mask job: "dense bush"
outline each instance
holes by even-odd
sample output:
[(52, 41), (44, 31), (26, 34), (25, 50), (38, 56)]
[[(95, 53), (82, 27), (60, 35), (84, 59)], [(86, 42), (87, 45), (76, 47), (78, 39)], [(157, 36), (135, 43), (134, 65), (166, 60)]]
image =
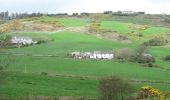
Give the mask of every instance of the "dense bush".
[(153, 65), (150, 61), (148, 64), (148, 67), (153, 67)]
[(170, 22), (170, 18), (165, 18), (164, 21), (165, 22), (169, 24)]
[(41, 75), (48, 75), (48, 73), (46, 72), (41, 72)]
[(154, 63), (155, 62), (155, 58), (151, 55), (146, 53), (145, 54), (147, 46), (143, 45), (140, 45), (135, 52), (135, 53), (130, 56), (130, 61), (140, 63), (144, 63), (142, 64), (147, 63), (149, 64), (147, 65), (149, 66), (153, 66), (150, 64), (149, 63)]
[(98, 32), (100, 25), (101, 24), (95, 21), (91, 23), (88, 30), (90, 32)]
[(133, 55), (129, 58), (132, 58), (130, 59), (132, 62), (143, 63), (154, 63), (155, 62), (155, 58), (150, 56), (138, 55)]
[(49, 41), (49, 39), (45, 37), (40, 37), (38, 38), (33, 38), (33, 40), (37, 41), (37, 44), (45, 43)]
[(153, 39), (152, 39), (144, 43), (144, 45), (149, 46), (162, 46), (166, 44), (166, 41), (162, 38), (155, 38)]
[(2, 34), (0, 36), (0, 47), (3, 48), (1, 47), (6, 47), (10, 45), (9, 41), (11, 38), (11, 36)]
[(21, 23), (17, 20), (12, 20), (14, 21), (7, 22), (1, 25), (0, 26), (0, 33), (8, 33), (12, 31), (17, 30), (21, 27)]
[(39, 40), (37, 43), (37, 44), (46, 43), (48, 41), (44, 40)]
[(165, 57), (164, 60), (169, 61), (170, 61), (170, 55), (169, 55)]

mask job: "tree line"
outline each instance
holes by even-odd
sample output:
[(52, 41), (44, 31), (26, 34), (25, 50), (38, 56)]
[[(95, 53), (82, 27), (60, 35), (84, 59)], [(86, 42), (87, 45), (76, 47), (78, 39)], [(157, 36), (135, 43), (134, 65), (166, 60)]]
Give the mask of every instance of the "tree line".
[(40, 17), (44, 15), (51, 16), (66, 16), (69, 14), (65, 13), (58, 13), (54, 14), (42, 13), (39, 12), (35, 13), (37, 12), (31, 13), (26, 13), (28, 12), (22, 13), (16, 13), (18, 12), (14, 13), (10, 13), (7, 11), (3, 12), (0, 12), (0, 21), (5, 21), (15, 19), (25, 18), (34, 17)]
[(34, 17), (39, 17), (45, 15), (42, 13), (38, 13), (40, 12), (36, 13), (26, 13), (28, 12), (22, 13), (10, 13), (7, 11), (3, 12), (0, 12), (0, 20), (10, 20), (20, 18)]

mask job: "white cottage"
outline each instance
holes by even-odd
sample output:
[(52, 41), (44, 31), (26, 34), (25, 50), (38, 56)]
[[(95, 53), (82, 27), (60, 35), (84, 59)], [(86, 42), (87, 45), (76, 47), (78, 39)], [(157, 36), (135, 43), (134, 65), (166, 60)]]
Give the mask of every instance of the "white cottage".
[(89, 57), (92, 59), (106, 59), (110, 60), (114, 58), (114, 53), (111, 51), (94, 51), (94, 53)]
[(13, 38), (12, 36), (11, 43), (14, 44), (27, 45), (28, 44), (29, 45), (38, 43), (36, 42), (38, 41), (33, 41), (32, 38), (28, 37), (14, 36)]
[(98, 59), (96, 60), (104, 59), (109, 60), (114, 59), (114, 52), (110, 51), (96, 51), (92, 52), (72, 52), (71, 54), (73, 58), (82, 59)]

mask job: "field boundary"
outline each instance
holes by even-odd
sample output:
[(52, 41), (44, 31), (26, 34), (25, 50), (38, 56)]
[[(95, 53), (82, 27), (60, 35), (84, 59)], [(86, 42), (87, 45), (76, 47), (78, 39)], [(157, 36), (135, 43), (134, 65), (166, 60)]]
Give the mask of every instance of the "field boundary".
[[(157, 81), (153, 80), (142, 80), (132, 79), (128, 79), (130, 80), (126, 80), (133, 83), (152, 83), (156, 84), (154, 83), (159, 84), (170, 84), (170, 81), (165, 81), (155, 80)], [(57, 74), (56, 76), (62, 77), (75, 78), (79, 78), (83, 80), (84, 79), (93, 79), (98, 80), (101, 79), (96, 77), (92, 77), (84, 76), (86, 77), (74, 75), (65, 75)]]

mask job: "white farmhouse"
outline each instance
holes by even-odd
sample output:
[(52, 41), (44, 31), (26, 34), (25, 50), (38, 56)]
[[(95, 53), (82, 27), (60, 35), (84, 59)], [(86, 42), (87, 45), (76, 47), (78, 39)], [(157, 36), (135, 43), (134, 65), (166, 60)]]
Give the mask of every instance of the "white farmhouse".
[(114, 53), (111, 51), (94, 51), (94, 52), (90, 57), (90, 59), (108, 59), (109, 60), (114, 59)]
[(36, 44), (37, 42), (38, 41), (33, 41), (32, 38), (28, 37), (15, 36), (11, 38), (11, 43), (14, 44), (27, 45)]
[(95, 51), (93, 52), (72, 52), (71, 54), (73, 58), (80, 59), (93, 59), (100, 60), (104, 59), (105, 60), (109, 60), (114, 59), (114, 52), (112, 51)]

